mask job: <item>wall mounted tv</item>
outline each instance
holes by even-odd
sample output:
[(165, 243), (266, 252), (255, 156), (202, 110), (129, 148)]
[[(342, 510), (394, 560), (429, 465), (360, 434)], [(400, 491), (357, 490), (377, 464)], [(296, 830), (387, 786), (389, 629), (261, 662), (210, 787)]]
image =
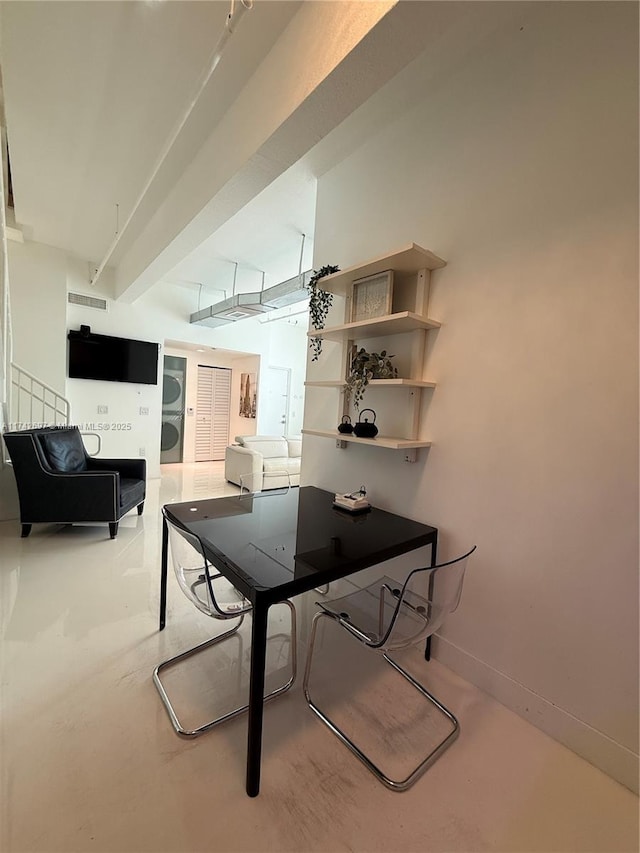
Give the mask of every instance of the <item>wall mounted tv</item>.
[(80, 331), (71, 330), (68, 334), (68, 378), (76, 378), (157, 385), (158, 353), (159, 345), (155, 343), (122, 338), (91, 333), (89, 326), (81, 326)]

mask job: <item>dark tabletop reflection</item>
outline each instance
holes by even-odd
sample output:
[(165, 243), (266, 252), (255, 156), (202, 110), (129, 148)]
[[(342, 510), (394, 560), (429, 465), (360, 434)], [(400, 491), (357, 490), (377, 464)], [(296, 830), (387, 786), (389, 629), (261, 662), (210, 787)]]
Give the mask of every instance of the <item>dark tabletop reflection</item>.
[(167, 505), (167, 509), (174, 519), (198, 535), (214, 563), (242, 579), (247, 587), (256, 591), (277, 590), (291, 595), (313, 588), (342, 575), (346, 567), (352, 572), (433, 542), (436, 532), (434, 528), (375, 508), (366, 514), (354, 515), (332, 507), (333, 493), (308, 486), (275, 493), (264, 492), (257, 495), (243, 495)]

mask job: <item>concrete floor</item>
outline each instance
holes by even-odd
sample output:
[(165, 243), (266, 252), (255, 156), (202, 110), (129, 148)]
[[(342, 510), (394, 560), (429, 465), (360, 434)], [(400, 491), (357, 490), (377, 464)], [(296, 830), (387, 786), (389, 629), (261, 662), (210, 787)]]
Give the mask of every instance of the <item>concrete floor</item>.
[[(384, 789), (307, 709), (299, 684), (265, 710), (262, 793), (254, 800), (244, 793), (246, 720), (240, 717), (192, 742), (176, 737), (150, 678), (155, 664), (221, 630), (221, 625), (199, 614), (170, 581), (167, 630), (157, 632), (161, 503), (235, 491), (223, 481), (220, 463), (163, 467), (162, 481), (150, 481), (144, 516), (126, 515), (113, 542), (105, 526), (36, 525), (29, 539), (21, 540), (17, 522), (0, 523), (0, 605), (2, 614), (1, 847), (3, 853), (70, 851), (117, 853), (144, 851), (506, 851), (638, 851), (638, 799), (629, 791), (433, 660), (427, 665), (417, 651), (406, 654), (405, 662), (461, 720), (460, 738), (409, 792), (399, 795)], [(327, 630), (314, 669), (314, 697), (334, 709), (346, 725), (365, 726), (367, 744), (381, 761), (399, 764), (427, 749), (435, 723), (387, 666), (358, 647), (351, 649)], [(244, 625), (239, 636), (166, 677), (189, 721), (205, 719), (246, 687), (249, 635)], [(270, 659), (276, 681), (289, 666), (286, 609), (274, 607)], [(302, 657), (316, 594), (296, 598)], [(331, 647), (340, 641), (340, 667)], [(223, 684), (224, 695), (208, 687)]]

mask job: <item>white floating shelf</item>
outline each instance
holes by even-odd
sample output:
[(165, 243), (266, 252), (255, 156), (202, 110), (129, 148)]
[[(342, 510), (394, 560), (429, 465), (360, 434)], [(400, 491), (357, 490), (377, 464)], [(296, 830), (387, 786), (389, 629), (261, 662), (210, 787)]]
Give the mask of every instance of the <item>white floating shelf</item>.
[(355, 265), (346, 269), (320, 279), (317, 285), (320, 289), (337, 294), (348, 295), (348, 291), (353, 281), (388, 270), (392, 270), (396, 273), (413, 273), (421, 269), (437, 269), (445, 266), (446, 262), (430, 251), (423, 248), (416, 244), (412, 243), (394, 252), (375, 258), (363, 265)]
[(339, 430), (327, 430), (305, 429), (303, 428), (301, 433), (321, 437), (331, 438), (331, 439), (397, 450), (405, 450), (431, 447), (431, 442), (396, 437), (384, 436), (379, 435), (372, 439), (366, 438), (360, 438), (352, 434), (344, 434), (337, 431)]
[(405, 311), (395, 314), (382, 316), (374, 319), (355, 322), (319, 330), (312, 330), (308, 332), (308, 337), (335, 340), (358, 339), (403, 333), (423, 329), (430, 329), (439, 328), (441, 324), (437, 321), (431, 320), (409, 311)]
[[(369, 381), (368, 387), (382, 386), (386, 387), (390, 386), (401, 387), (424, 388), (435, 388), (437, 383), (433, 382), (403, 378), (394, 378), (392, 379), (377, 379)], [(315, 381), (311, 380), (305, 381), (304, 385), (308, 387), (323, 387), (342, 388), (346, 386), (345, 380), (319, 380)]]

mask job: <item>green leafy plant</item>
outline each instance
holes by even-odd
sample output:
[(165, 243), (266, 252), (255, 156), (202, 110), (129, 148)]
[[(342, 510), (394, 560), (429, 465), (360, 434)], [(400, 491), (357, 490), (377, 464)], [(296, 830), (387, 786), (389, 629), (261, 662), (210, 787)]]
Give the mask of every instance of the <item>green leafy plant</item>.
[[(310, 297), (309, 304), (310, 319), (314, 329), (319, 330), (323, 329), (330, 308), (333, 302), (333, 294), (323, 290), (318, 287), (318, 281), (322, 278), (339, 271), (339, 267), (332, 265), (326, 265), (314, 271), (308, 285)], [(318, 338), (312, 337), (309, 344), (313, 352), (312, 361), (318, 360), (322, 350), (322, 339)]]
[(398, 374), (397, 368), (390, 361), (394, 356), (388, 355), (386, 350), (376, 353), (368, 353), (364, 348), (360, 348), (353, 357), (349, 373), (344, 390), (346, 401), (353, 400), (354, 406), (358, 411), (369, 381), (373, 379), (387, 379), (396, 378)]

